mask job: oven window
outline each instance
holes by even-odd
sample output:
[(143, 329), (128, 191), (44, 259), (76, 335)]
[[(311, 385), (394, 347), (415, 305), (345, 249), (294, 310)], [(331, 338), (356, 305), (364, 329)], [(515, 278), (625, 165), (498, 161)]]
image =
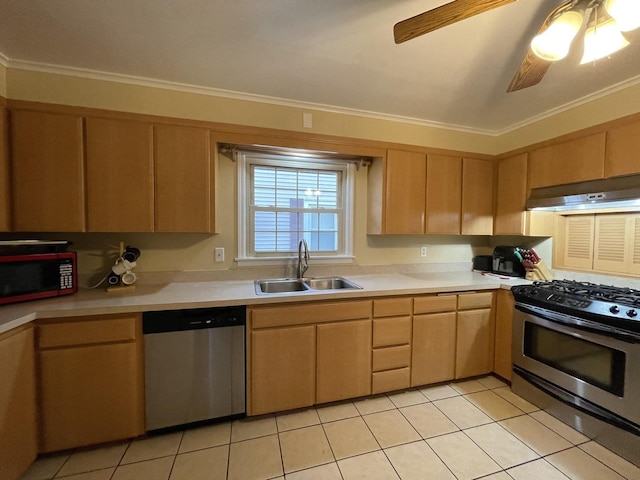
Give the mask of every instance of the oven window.
[(615, 349), (582, 339), (577, 338), (554, 330), (525, 321), (524, 354), (554, 368), (607, 391), (622, 398), (624, 391), (625, 353)]

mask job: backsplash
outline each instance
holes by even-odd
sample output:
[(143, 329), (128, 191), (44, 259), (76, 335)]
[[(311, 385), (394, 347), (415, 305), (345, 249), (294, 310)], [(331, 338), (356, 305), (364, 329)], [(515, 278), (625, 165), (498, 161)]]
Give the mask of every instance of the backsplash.
[[(250, 280), (272, 278), (295, 277), (295, 266), (292, 261), (290, 265), (266, 267), (250, 267), (228, 270), (157, 272), (136, 272), (138, 277), (137, 284), (162, 284), (180, 282), (196, 282), (219, 281)], [(472, 262), (451, 262), (447, 263), (428, 263), (385, 265), (315, 265), (311, 264), (306, 276), (315, 277), (385, 274), (428, 273), (472, 271)], [(79, 275), (79, 283), (82, 288), (95, 285), (100, 279), (100, 275)]]

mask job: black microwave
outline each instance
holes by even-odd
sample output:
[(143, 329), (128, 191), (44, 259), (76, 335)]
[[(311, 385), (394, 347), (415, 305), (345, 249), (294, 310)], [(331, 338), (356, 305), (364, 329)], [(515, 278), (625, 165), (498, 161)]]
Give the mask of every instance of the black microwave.
[(56, 243), (46, 243), (0, 242), (0, 304), (6, 304), (72, 294), (77, 292), (77, 256), (75, 252), (59, 251), (61, 247)]

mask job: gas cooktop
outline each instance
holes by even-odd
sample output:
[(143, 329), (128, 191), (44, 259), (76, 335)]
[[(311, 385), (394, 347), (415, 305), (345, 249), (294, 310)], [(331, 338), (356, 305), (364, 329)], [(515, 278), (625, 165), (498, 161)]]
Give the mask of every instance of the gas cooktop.
[(536, 281), (529, 285), (514, 286), (511, 290), (517, 303), (524, 306), (531, 305), (558, 312), (618, 327), (629, 331), (640, 332), (640, 291), (635, 289), (568, 280), (554, 280), (546, 282)]

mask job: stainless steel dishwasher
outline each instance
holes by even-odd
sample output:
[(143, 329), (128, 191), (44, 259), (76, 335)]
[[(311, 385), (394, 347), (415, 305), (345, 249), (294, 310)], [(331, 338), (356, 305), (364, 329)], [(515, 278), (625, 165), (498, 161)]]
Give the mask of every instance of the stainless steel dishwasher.
[(143, 324), (145, 359), (145, 430), (150, 431), (220, 419), (245, 416), (245, 336), (246, 308), (242, 306), (151, 312), (143, 313)]

